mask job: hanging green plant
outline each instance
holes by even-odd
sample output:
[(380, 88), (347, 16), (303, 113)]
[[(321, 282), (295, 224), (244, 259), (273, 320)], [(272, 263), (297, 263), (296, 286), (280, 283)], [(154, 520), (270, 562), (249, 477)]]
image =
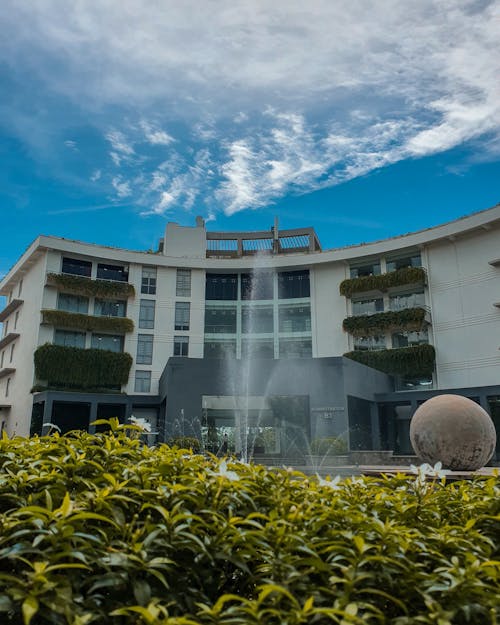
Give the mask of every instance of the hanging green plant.
[(421, 344), (423, 345), (411, 346), (402, 348), (367, 351), (353, 351), (345, 353), (344, 356), (361, 363), (386, 373), (396, 375), (431, 375), (434, 369), (435, 359), (435, 350), (433, 346), (428, 344)]
[(347, 279), (341, 282), (339, 288), (340, 294), (346, 297), (351, 297), (355, 293), (372, 291), (376, 290), (381, 291), (385, 291), (391, 287), (401, 286), (425, 282), (426, 276), (425, 270), (421, 267), (407, 267), (380, 275), (364, 276), (356, 278)]
[(426, 323), (425, 318), (426, 310), (421, 307), (414, 307), (401, 310), (376, 313), (371, 315), (361, 315), (349, 317), (343, 320), (343, 330), (354, 336), (371, 336), (390, 331), (396, 330), (419, 331), (423, 329)]
[(77, 329), (85, 331), (113, 332), (122, 334), (133, 332), (134, 328), (134, 324), (131, 319), (122, 317), (116, 317), (94, 316), (57, 310), (42, 310), (43, 323), (59, 327)]
[(107, 280), (93, 279), (82, 276), (67, 274), (49, 273), (47, 276), (48, 283), (62, 288), (69, 292), (90, 296), (107, 298), (122, 297), (133, 297), (136, 293), (133, 285), (127, 282), (123, 282)]
[(85, 349), (48, 344), (39, 347), (34, 353), (35, 374), (38, 379), (48, 381), (48, 386), (65, 386), (77, 389), (88, 389), (107, 388), (124, 385), (128, 382), (129, 373), (133, 358), (127, 353), (117, 353), (106, 350), (92, 349)]

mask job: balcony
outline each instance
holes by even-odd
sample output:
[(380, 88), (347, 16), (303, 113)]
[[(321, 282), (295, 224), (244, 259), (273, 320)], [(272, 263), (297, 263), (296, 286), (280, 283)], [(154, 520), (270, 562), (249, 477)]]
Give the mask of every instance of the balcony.
[(19, 338), (20, 334), (18, 333), (9, 333), (1, 340), (0, 341), (0, 350), (2, 349), (11, 343), (18, 338)]
[(135, 297), (135, 290), (133, 285), (127, 282), (116, 281), (112, 280), (94, 279), (80, 275), (76, 275), (64, 273), (48, 273), (46, 280), (47, 286), (54, 286), (66, 292), (89, 296), (106, 298)]
[(47, 310), (42, 310), (42, 324), (51, 325), (61, 328), (68, 328), (77, 330), (88, 331), (123, 333), (129, 333), (134, 331), (134, 324), (131, 319), (123, 317), (113, 317), (95, 316), (78, 313), (74, 313), (58, 310)]
[(488, 262), (488, 263), (494, 267), (500, 267), (500, 258), (498, 258)]
[(391, 311), (381, 312), (370, 315), (351, 316), (343, 320), (343, 330), (354, 336), (372, 336), (382, 334), (388, 331), (392, 332), (396, 330), (409, 331), (420, 331), (428, 324), (430, 324), (430, 310), (425, 306), (419, 306), (415, 307), (407, 308)]
[(0, 379), (12, 374), (15, 373), (16, 370), (17, 369), (9, 367), (11, 368), (4, 368), (0, 370)]
[(385, 292), (394, 287), (405, 286), (415, 284), (426, 284), (426, 272), (424, 268), (420, 267), (405, 267), (405, 268), (379, 275), (365, 276), (347, 279), (341, 282), (339, 289), (341, 295), (351, 298), (354, 293), (360, 293), (374, 291)]
[(432, 375), (435, 363), (435, 350), (433, 346), (428, 344), (398, 348), (373, 351), (356, 351), (345, 353), (344, 357), (351, 359), (388, 374), (392, 375), (427, 376)]
[(0, 322), (3, 322), (7, 318), (23, 304), (24, 300), (18, 299), (13, 299), (0, 313)]

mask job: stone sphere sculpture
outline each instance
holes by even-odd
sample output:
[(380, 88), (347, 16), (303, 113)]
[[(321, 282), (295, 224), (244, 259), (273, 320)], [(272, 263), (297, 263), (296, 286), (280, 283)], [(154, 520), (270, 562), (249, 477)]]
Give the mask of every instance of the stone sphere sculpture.
[(483, 408), (470, 399), (457, 395), (443, 394), (432, 398), (423, 403), (415, 412), (410, 423), (410, 439), (416, 454), (423, 461), (433, 465), (440, 461), (445, 469), (455, 470), (474, 471), (484, 466), (492, 456), (496, 446), (496, 432), (492, 419)]

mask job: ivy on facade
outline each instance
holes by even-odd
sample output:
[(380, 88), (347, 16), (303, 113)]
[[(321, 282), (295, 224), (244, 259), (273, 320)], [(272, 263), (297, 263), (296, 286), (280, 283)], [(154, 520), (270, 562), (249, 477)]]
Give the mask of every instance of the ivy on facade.
[(425, 270), (421, 267), (407, 267), (398, 270), (379, 275), (364, 276), (347, 279), (341, 282), (339, 288), (340, 294), (346, 297), (351, 297), (355, 293), (365, 292), (378, 290), (383, 292), (392, 287), (401, 286), (425, 282), (426, 277)]
[(381, 312), (369, 315), (361, 315), (349, 317), (343, 320), (343, 330), (357, 337), (371, 336), (394, 330), (407, 331), (421, 331), (425, 325), (425, 309), (421, 307), (414, 307), (396, 311)]
[(68, 328), (85, 331), (111, 332), (120, 334), (133, 332), (134, 328), (134, 324), (132, 320), (124, 317), (116, 317), (94, 316), (57, 310), (42, 310), (43, 319), (43, 323), (52, 325), (63, 328)]
[(411, 346), (402, 348), (366, 351), (352, 351), (344, 354), (344, 356), (361, 363), (386, 373), (394, 375), (431, 375), (434, 369), (435, 359), (435, 350), (433, 346), (428, 344), (421, 344), (423, 345)]
[(49, 273), (47, 277), (50, 284), (60, 287), (69, 292), (80, 294), (82, 295), (106, 298), (125, 297), (135, 296), (135, 290), (133, 285), (127, 282), (107, 280), (93, 279), (86, 277), (69, 274)]

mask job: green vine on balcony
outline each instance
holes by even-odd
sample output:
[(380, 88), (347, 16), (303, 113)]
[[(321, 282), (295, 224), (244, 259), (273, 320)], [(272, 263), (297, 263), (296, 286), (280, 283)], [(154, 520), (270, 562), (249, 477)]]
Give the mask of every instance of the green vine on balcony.
[(42, 310), (43, 319), (43, 323), (52, 325), (58, 327), (76, 329), (84, 331), (112, 332), (121, 334), (133, 332), (134, 328), (134, 324), (131, 319), (122, 317), (116, 317), (94, 316), (58, 310)]
[(105, 350), (70, 347), (48, 344), (39, 347), (34, 353), (35, 374), (38, 379), (47, 381), (49, 387), (56, 386), (82, 390), (95, 389), (104, 389), (127, 384), (132, 361), (132, 357), (127, 353), (117, 353)]
[(433, 346), (428, 344), (419, 345), (401, 348), (369, 351), (354, 351), (343, 354), (344, 356), (351, 359), (386, 373), (394, 375), (431, 375), (434, 369), (435, 357), (435, 350)]
[(89, 296), (108, 298), (123, 297), (133, 297), (136, 293), (133, 285), (127, 282), (93, 279), (87, 277), (68, 274), (49, 273), (47, 276), (49, 283), (62, 288), (68, 291)]
[(421, 267), (407, 267), (380, 275), (364, 276), (356, 278), (347, 279), (341, 282), (339, 288), (340, 294), (346, 297), (351, 297), (355, 293), (365, 292), (374, 290), (385, 291), (391, 287), (401, 286), (425, 282), (426, 275), (425, 270)]
[(390, 311), (377, 313), (369, 315), (361, 315), (349, 317), (343, 320), (343, 330), (357, 337), (371, 336), (394, 330), (419, 331), (423, 329), (425, 325), (425, 309), (421, 307), (415, 307), (394, 311)]

